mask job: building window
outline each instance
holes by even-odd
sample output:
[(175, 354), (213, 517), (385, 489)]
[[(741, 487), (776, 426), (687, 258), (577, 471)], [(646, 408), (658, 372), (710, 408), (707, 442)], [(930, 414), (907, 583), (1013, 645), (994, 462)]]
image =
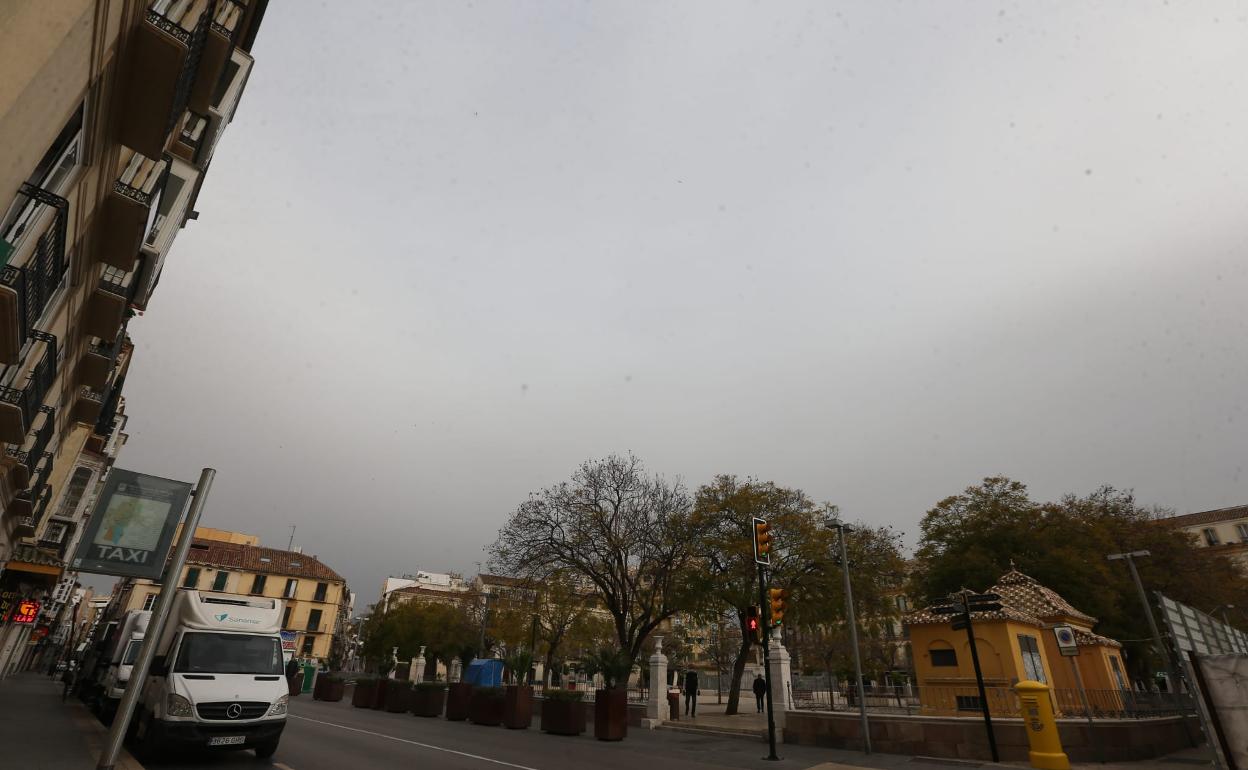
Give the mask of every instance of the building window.
[[(67, 189), (70, 178), (81, 160), (82, 133), (84, 106), (80, 105), (26, 181), (30, 184), (54, 194), (62, 194)], [(7, 259), (10, 251), (18, 246), (27, 229), (38, 213), (39, 203), (24, 196), (19, 196), (0, 220), (0, 238), (6, 243), (0, 243), (0, 257)]]
[(251, 594), (262, 595), (264, 591), (267, 578), (267, 575), (259, 574), (254, 577), (251, 589)]
[(196, 567), (189, 567), (186, 571), (182, 585), (183, 588), (193, 589), (197, 588), (200, 574), (200, 569)]
[(314, 637), (310, 636), (305, 636), (302, 643), (301, 655), (305, 657), (310, 657), (313, 653)]
[(952, 649), (933, 649), (929, 651), (932, 666), (937, 667), (955, 667), (958, 665), (956, 651)]
[(1239, 523), (1236, 528), (1238, 536), (1243, 542), (1248, 543), (1248, 523)]
[(1213, 528), (1206, 528), (1202, 531), (1206, 544), (1209, 546), (1216, 546), (1220, 544), (1220, 540), (1215, 529)]
[(314, 597), (314, 601), (324, 602), (326, 600), (328, 585), (327, 583), (322, 582), (317, 584)]
[(1128, 689), (1119, 661), (1118, 656), (1110, 656), (1109, 659), (1111, 665), (1111, 669), (1117, 683), (1118, 689), (1123, 690)]
[(297, 587), (297, 580), (293, 579), (287, 579), (283, 595), (286, 599), (291, 599), (295, 598)]
[(146, 611), (151, 611), (158, 596), (159, 595), (155, 593), (145, 595), (142, 610)]
[(292, 610), (292, 605), (288, 605), (284, 608), (282, 624), (282, 628), (285, 629), (290, 627), (290, 618)]
[(64, 539), (67, 532), (67, 524), (55, 521), (50, 521), (41, 539), (47, 542), (54, 543), (61, 543)]
[(981, 711), (981, 699), (977, 696), (957, 695), (956, 698), (956, 707), (958, 711)]
[(218, 571), (214, 577), (213, 588), (214, 591), (225, 591), (227, 583), (230, 573), (226, 571)]
[(1047, 681), (1036, 637), (1025, 635), (1018, 635), (1018, 641), (1026, 678), (1032, 681), (1046, 683)]
[(311, 631), (319, 631), (322, 614), (322, 610), (318, 609), (310, 610), (307, 621), (306, 630)]
[[(85, 467), (78, 467), (74, 471), (69, 481), (56, 515), (61, 518), (74, 519), (85, 492), (94, 475), (92, 469)], [(50, 419), (49, 415), (45, 415), (45, 419)]]

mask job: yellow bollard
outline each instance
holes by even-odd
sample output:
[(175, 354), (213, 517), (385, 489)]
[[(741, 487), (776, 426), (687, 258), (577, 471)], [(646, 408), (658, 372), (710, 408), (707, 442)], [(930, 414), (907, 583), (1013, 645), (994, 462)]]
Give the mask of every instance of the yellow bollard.
[(1040, 770), (1071, 770), (1071, 765), (1067, 756), (1063, 751), (1047, 685), (1036, 681), (1022, 681), (1014, 686), (1020, 700), (1022, 715), (1030, 745), (1029, 759), (1031, 766)]

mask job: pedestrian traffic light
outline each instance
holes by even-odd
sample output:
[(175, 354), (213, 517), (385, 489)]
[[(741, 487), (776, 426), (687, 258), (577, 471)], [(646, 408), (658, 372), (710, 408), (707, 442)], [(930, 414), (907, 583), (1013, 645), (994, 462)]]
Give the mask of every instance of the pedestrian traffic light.
[(789, 594), (788, 589), (772, 588), (769, 591), (769, 599), (770, 621), (772, 626), (778, 626), (782, 624), (787, 605), (787, 601)]
[(761, 611), (759, 606), (751, 606), (747, 608), (746, 623), (747, 631), (752, 642), (761, 644), (762, 640), (762, 624)]
[(757, 564), (770, 565), (770, 554), (772, 537), (769, 524), (765, 519), (754, 517), (752, 521), (753, 525), (754, 559)]

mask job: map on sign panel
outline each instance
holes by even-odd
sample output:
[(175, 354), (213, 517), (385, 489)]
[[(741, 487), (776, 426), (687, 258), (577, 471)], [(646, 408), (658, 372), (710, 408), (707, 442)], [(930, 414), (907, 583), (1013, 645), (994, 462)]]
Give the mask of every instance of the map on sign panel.
[(150, 551), (156, 548), (162, 528), (170, 508), (169, 503), (148, 499), (117, 494), (112, 497), (95, 540), (97, 544), (146, 550)]

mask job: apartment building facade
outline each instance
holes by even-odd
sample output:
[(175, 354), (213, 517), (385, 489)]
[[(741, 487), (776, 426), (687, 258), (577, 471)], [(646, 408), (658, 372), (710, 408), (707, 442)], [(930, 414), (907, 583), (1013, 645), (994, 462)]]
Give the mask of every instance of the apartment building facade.
[[(198, 528), (179, 579), (179, 587), (215, 592), (280, 599), (284, 603), (282, 627), (288, 634), (294, 633), (294, 652), (298, 658), (328, 662), (334, 648), (336, 635), (342, 633), (340, 621), (343, 604), (350, 606), (351, 596), (343, 577), (316, 557), (296, 550), (280, 550), (261, 546), (257, 537), (223, 530)], [(117, 583), (115, 604), (121, 612), (140, 609), (151, 609), (161, 588), (160, 584), (147, 580), (128, 580)]]
[(1197, 547), (1229, 556), (1239, 564), (1241, 569), (1248, 570), (1248, 504), (1180, 515), (1161, 520), (1163, 524), (1187, 533), (1191, 536)]
[[(65, 609), (64, 570), (100, 484), (126, 440), (124, 384), (134, 349), (127, 330), (131, 317), (147, 309), (175, 236), (195, 216), (194, 203), (223, 131), (232, 118), (252, 66), (251, 49), (268, 0), (124, 0), (107, 4), (88, 0), (13, 0), (0, 4), (0, 248), (0, 528), (0, 676), (26, 656), (27, 648)], [(41, 603), (40, 622), (18, 630), (5, 620), (17, 600)]]

